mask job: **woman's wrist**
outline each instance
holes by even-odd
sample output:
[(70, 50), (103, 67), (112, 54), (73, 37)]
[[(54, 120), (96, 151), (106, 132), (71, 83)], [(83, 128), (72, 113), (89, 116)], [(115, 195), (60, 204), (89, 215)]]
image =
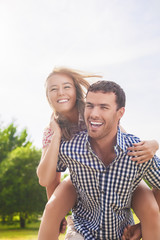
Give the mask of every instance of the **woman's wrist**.
[(44, 148), (50, 144), (52, 139), (52, 137), (54, 133), (51, 128), (46, 128), (44, 132), (42, 144), (43, 148)]
[(61, 131), (54, 131), (50, 128), (46, 128), (44, 132), (44, 134), (42, 144), (43, 148), (47, 147), (52, 141), (53, 138), (56, 138), (60, 143), (61, 137)]

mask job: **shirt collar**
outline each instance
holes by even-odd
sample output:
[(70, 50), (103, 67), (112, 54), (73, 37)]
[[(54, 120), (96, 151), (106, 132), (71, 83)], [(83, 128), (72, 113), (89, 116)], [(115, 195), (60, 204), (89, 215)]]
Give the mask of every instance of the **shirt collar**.
[[(126, 152), (127, 148), (126, 144), (125, 143), (125, 137), (124, 139), (125, 134), (120, 130), (120, 127), (118, 127), (117, 132), (117, 144), (115, 146), (115, 150), (121, 149), (122, 151)], [(85, 144), (87, 145), (91, 148), (89, 140), (89, 136), (87, 132), (86, 133), (85, 140)]]
[(125, 137), (124, 139), (125, 134), (121, 131), (120, 127), (118, 127), (117, 132), (117, 143), (115, 147), (115, 148), (119, 147), (118, 148), (125, 152), (127, 149), (127, 147), (125, 141)]

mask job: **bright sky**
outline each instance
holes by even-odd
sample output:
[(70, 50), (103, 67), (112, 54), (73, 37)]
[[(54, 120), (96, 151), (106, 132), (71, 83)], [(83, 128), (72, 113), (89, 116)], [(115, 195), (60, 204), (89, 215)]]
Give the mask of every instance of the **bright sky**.
[(127, 97), (126, 113), (122, 120), (122, 124), (126, 131), (133, 133), (143, 139), (156, 139), (160, 142), (160, 40), (160, 13), (159, 15), (160, 4), (160, 0), (58, 0), (0, 0), (0, 114), (0, 120), (5, 126), (14, 120), (19, 129), (27, 128), (30, 138), (39, 149), (41, 146), (43, 128), (48, 124), (51, 113), (51, 110), (45, 97), (45, 89), (44, 87), (45, 79), (55, 66), (64, 66), (94, 73), (102, 74), (106, 80), (111, 80), (120, 84), (125, 90)]

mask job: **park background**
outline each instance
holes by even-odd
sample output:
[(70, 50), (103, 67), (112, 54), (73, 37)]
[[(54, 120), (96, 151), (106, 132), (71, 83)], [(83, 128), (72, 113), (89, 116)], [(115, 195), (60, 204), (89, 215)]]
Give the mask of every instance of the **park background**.
[(159, 0), (63, 0), (0, 0), (0, 114), (0, 130), (14, 123), (17, 127), (17, 132), (21, 133), (26, 127), (28, 135), (28, 139), (37, 149), (41, 149), (41, 145), (43, 129), (49, 122), (51, 111), (45, 96), (45, 79), (55, 66), (64, 66), (89, 72), (102, 75), (103, 79), (115, 81), (122, 86), (126, 93), (127, 98), (126, 111), (121, 123), (127, 132), (133, 133), (143, 139), (155, 139), (160, 143), (160, 109), (159, 105), (160, 101), (160, 18), (159, 12), (160, 6)]

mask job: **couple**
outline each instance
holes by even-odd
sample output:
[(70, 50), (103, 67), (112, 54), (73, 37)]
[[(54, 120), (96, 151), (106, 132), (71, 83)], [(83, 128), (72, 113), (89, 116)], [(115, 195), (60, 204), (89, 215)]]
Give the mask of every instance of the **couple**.
[[(73, 234), (69, 239), (116, 239), (140, 239), (142, 230), (142, 235), (143, 239), (160, 239), (160, 217), (158, 204), (160, 203), (160, 197), (159, 190), (154, 189), (154, 193), (148, 188), (144, 182), (139, 183), (143, 177), (148, 180), (151, 185), (156, 188), (160, 188), (160, 160), (150, 152), (156, 152), (157, 144), (155, 141), (146, 141), (142, 142), (136, 137), (126, 133), (120, 125), (120, 120), (124, 113), (125, 109), (125, 94), (121, 87), (115, 83), (110, 81), (100, 81), (90, 86), (84, 78), (95, 77), (67, 69), (60, 68), (53, 71), (46, 80), (46, 93), (48, 100), (54, 111), (54, 116), (51, 117), (50, 127), (45, 130), (43, 141), (43, 150), (41, 160), (37, 170), (40, 184), (46, 187), (49, 200), (45, 209), (40, 227), (38, 239), (43, 240), (58, 239), (58, 233), (60, 222), (72, 207), (74, 225)], [(60, 183), (60, 175), (58, 172), (64, 171), (68, 166), (70, 173), (71, 183), (69, 179)], [(131, 206), (141, 221), (141, 230), (140, 225), (131, 227), (134, 223), (131, 211)], [(88, 89), (85, 103), (84, 103), (82, 86)]]

